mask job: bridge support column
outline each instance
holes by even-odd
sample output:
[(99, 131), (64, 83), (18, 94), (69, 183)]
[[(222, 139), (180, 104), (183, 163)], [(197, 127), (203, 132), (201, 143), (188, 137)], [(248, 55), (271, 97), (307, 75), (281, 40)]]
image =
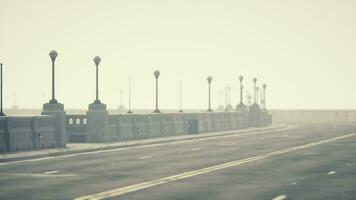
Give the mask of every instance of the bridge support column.
[(65, 128), (66, 122), (66, 114), (64, 110), (64, 105), (60, 103), (44, 103), (43, 108), (42, 115), (53, 115), (55, 119), (54, 118), (55, 138), (55, 146), (58, 147), (65, 147), (67, 142), (66, 127)]
[(108, 119), (108, 112), (106, 106), (106, 104), (98, 103), (91, 103), (93, 104), (89, 104), (89, 109), (87, 112), (87, 142), (108, 142), (109, 139), (106, 133), (107, 132), (107, 128), (109, 124)]

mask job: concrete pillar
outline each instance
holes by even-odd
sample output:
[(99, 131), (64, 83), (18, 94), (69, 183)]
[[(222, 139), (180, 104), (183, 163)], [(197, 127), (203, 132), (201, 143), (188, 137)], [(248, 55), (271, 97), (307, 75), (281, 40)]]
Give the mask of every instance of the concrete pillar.
[(260, 126), (260, 122), (261, 110), (258, 104), (256, 103), (254, 103), (254, 104), (250, 106), (249, 111), (249, 126), (254, 127), (258, 127)]
[(9, 150), (9, 141), (8, 124), (8, 117), (4, 116), (0, 116), (0, 153), (8, 152)]
[(249, 113), (246, 105), (239, 103), (236, 107), (236, 111), (238, 111), (240, 113), (241, 117), (240, 119), (242, 119), (241, 123), (239, 123), (239, 127), (237, 128), (247, 128), (249, 125)]
[(66, 129), (66, 114), (64, 110), (64, 105), (60, 103), (44, 103), (43, 108), (42, 115), (51, 115), (55, 117), (54, 121), (55, 137), (55, 146), (58, 147), (65, 147), (68, 139), (67, 140)]
[(93, 103), (89, 104), (89, 109), (87, 112), (87, 142), (107, 142), (109, 139), (107, 135), (106, 136), (106, 131), (109, 124), (108, 117), (108, 113), (107, 109), (106, 104), (98, 103)]

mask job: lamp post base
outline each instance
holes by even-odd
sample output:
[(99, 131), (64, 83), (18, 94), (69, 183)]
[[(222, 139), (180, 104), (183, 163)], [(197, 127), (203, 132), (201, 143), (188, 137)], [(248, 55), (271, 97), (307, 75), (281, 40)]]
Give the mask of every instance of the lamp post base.
[(64, 105), (55, 101), (57, 103), (53, 103), (50, 101), (49, 103), (45, 103), (43, 106), (42, 115), (50, 115), (54, 116), (54, 127), (55, 133), (54, 140), (55, 138), (56, 147), (65, 147), (67, 142), (66, 125), (66, 114), (64, 110)]
[(157, 109), (153, 111), (155, 112), (153, 113), (161, 113), (161, 111)]
[(48, 102), (51, 104), (58, 104), (58, 101), (56, 99), (52, 99)]
[(2, 112), (0, 112), (0, 116), (7, 116)]
[(98, 99), (97, 99), (92, 103), (97, 104), (101, 104), (101, 101)]
[(130, 114), (134, 113), (130, 110), (126, 113)]
[(236, 109), (237, 111), (241, 111), (246, 112), (247, 110), (247, 106), (241, 103), (237, 105), (236, 104)]
[(89, 104), (89, 108), (87, 112), (87, 122), (86, 129), (87, 133), (86, 142), (93, 143), (97, 143), (104, 142), (112, 141), (116, 140), (112, 133), (107, 129), (109, 122), (109, 115), (108, 113), (106, 104), (100, 103), (94, 103), (96, 102)]

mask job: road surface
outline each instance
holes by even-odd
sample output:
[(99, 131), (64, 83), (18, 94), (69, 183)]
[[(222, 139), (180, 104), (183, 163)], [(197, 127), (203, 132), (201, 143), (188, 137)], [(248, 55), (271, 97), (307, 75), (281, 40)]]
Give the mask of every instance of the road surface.
[(260, 132), (256, 134), (237, 135), (195, 139), (173, 142), (73, 155), (61, 156), (57, 158), (43, 158), (16, 162), (0, 163), (0, 199), (125, 199), (129, 200), (152, 199), (173, 199), (180, 200), (191, 199), (206, 200), (213, 199), (272, 200), (295, 199), (356, 199), (356, 122), (314, 122), (312, 123), (296, 123), (297, 127), (290, 126), (289, 130)]

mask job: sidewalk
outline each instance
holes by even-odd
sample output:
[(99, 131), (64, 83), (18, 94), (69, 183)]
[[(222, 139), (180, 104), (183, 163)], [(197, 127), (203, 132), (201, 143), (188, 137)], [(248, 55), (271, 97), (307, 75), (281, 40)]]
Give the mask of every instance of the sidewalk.
[(5, 162), (30, 159), (41, 158), (51, 156), (57, 156), (71, 154), (104, 150), (144, 145), (169, 142), (184, 140), (210, 137), (226, 135), (239, 134), (253, 132), (258, 131), (265, 131), (284, 128), (288, 126), (285, 124), (275, 124), (267, 127), (257, 128), (251, 128), (235, 130), (231, 130), (218, 132), (204, 133), (193, 135), (184, 135), (164, 137), (125, 141), (120, 141), (112, 143), (68, 143), (66, 148), (50, 149), (37, 150), (22, 152), (14, 152), (2, 154), (0, 156), (0, 163)]

